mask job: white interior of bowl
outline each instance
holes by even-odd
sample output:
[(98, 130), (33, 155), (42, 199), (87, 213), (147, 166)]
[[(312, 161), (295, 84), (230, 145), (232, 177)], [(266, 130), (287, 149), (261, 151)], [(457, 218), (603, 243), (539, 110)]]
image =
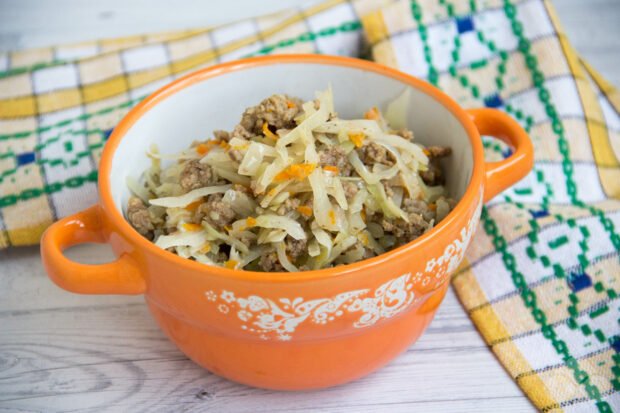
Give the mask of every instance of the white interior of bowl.
[(445, 160), (446, 179), (449, 194), (458, 201), (464, 193), (471, 178), (473, 166), (472, 149), (465, 130), (453, 114), (432, 97), (404, 83), (377, 73), (355, 68), (332, 65), (305, 63), (283, 63), (273, 65), (255, 66), (209, 78), (185, 88), (165, 99), (141, 117), (128, 131), (118, 146), (113, 158), (110, 180), (112, 195), (116, 206), (123, 212), (130, 194), (126, 181), (128, 176), (139, 178), (150, 162), (145, 153), (152, 143), (157, 144), (161, 153), (176, 153), (186, 148), (195, 140), (204, 140), (212, 136), (213, 129), (231, 130), (239, 121), (244, 109), (275, 93), (284, 93), (307, 100), (314, 98), (316, 91), (323, 90), (332, 85), (336, 110), (341, 118), (353, 119), (362, 117), (363, 113), (373, 106), (383, 109), (406, 89), (411, 87), (409, 111), (406, 125), (413, 131), (416, 141), (426, 145), (446, 145), (452, 147), (453, 154)]

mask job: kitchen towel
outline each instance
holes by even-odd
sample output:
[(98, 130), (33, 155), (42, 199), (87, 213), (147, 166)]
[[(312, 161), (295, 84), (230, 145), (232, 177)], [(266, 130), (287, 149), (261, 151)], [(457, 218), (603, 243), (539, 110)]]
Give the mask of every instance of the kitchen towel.
[[(484, 206), (481, 223), (466, 255), (467, 261), (451, 279), (457, 295), (490, 348), (540, 411), (608, 411), (620, 409), (620, 307), (620, 201), (620, 123), (618, 94), (590, 67), (579, 60), (563, 32), (550, 2), (541, 0), (439, 1), (397, 1), (362, 18), (375, 61), (427, 79), (453, 97), (461, 106), (500, 108), (515, 117), (530, 134), (535, 148), (535, 167), (528, 177)], [(493, 140), (484, 140), (489, 159), (503, 159), (511, 150)]]
[[(96, 168), (102, 148), (117, 121), (145, 96), (176, 77), (205, 66), (242, 57), (278, 53), (320, 53), (365, 57), (428, 80), (466, 107), (496, 107), (512, 115), (528, 130), (535, 147), (536, 164), (531, 174), (513, 188), (494, 198), (483, 210), (481, 223), (463, 264), (453, 278), (453, 286), (468, 313), (494, 353), (538, 409), (545, 411), (609, 411), (620, 408), (620, 235), (620, 94), (575, 54), (562, 31), (550, 2), (541, 0), (420, 0), (416, 1), (332, 0), (299, 10), (293, 10), (213, 28), (109, 40), (0, 54), (0, 248), (37, 243), (43, 230), (55, 220), (96, 203)], [(510, 149), (492, 139), (483, 140), (489, 161), (509, 156)]]

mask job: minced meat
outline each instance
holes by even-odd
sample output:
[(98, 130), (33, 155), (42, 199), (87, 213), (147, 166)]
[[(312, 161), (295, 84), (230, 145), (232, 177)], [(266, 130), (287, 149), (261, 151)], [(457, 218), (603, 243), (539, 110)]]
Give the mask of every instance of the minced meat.
[(295, 127), (294, 119), (299, 113), (302, 104), (302, 100), (285, 95), (276, 94), (262, 101), (259, 105), (249, 108), (243, 113), (240, 125), (247, 130), (256, 134), (261, 134), (264, 122), (276, 129), (289, 128)]
[(429, 154), (429, 158), (442, 158), (451, 155), (452, 151), (450, 147), (438, 146), (430, 146), (426, 147), (426, 149)]
[(361, 160), (365, 165), (372, 165), (376, 163), (385, 164), (383, 165), (392, 166), (394, 163), (394, 161), (391, 157), (388, 151), (382, 146), (373, 142), (370, 142), (357, 150)]
[(443, 184), (444, 180), (443, 172), (439, 164), (435, 161), (431, 160), (428, 166), (428, 170), (419, 172), (419, 174), (422, 179), (426, 185), (433, 186), (439, 185)]
[(249, 139), (254, 135), (243, 127), (243, 126), (239, 124), (237, 125), (236, 125), (232, 132), (230, 136), (232, 138), (245, 139)]
[(350, 176), (353, 170), (352, 166), (349, 162), (345, 150), (338, 146), (331, 146), (326, 149), (322, 150), (318, 152), (321, 166), (333, 166), (337, 167), (341, 176)]
[(214, 194), (208, 196), (206, 202), (202, 203), (196, 210), (193, 221), (197, 223), (204, 219), (210, 224), (216, 228), (221, 229), (235, 220), (236, 214), (229, 204), (223, 201), (222, 202), (223, 194)]
[(445, 181), (443, 170), (440, 163), (441, 159), (450, 155), (451, 151), (451, 147), (433, 146), (426, 147), (429, 159), (428, 170), (420, 172), (420, 176), (426, 185), (432, 186), (443, 185)]
[(292, 261), (294, 261), (301, 256), (307, 251), (307, 239), (296, 240), (290, 236), (285, 237), (286, 252)]
[(133, 196), (128, 200), (127, 211), (127, 217), (131, 225), (142, 235), (149, 239), (152, 239), (154, 227), (147, 207), (140, 198)]
[(349, 200), (350, 200), (356, 195), (359, 190), (357, 184), (347, 181), (345, 181), (341, 184), (343, 184), (343, 188), (345, 193), (345, 197)]
[(402, 208), (406, 213), (411, 214), (417, 214), (422, 216), (425, 221), (429, 222), (435, 218), (435, 214), (424, 201), (410, 198), (404, 198), (403, 201)]
[(285, 215), (299, 207), (301, 202), (298, 198), (289, 198), (284, 201), (284, 203), (275, 211), (279, 215)]
[(391, 199), (394, 195), (394, 191), (392, 186), (389, 182), (385, 182), (384, 180), (383, 184), (385, 192), (387, 197)]
[(396, 219), (383, 218), (381, 225), (386, 233), (390, 233), (396, 237), (400, 243), (404, 244), (420, 236), (430, 227), (430, 223), (425, 220), (422, 215), (415, 213), (411, 213), (407, 215), (409, 222), (406, 221), (400, 218)]
[(208, 186), (213, 185), (217, 182), (217, 178), (209, 165), (200, 162), (196, 159), (187, 162), (180, 175), (180, 186), (186, 191), (191, 191), (191, 190)]
[(259, 265), (263, 271), (270, 272), (277, 272), (284, 271), (284, 267), (280, 263), (275, 252), (272, 252), (267, 254), (263, 254), (260, 258)]
[(222, 130), (216, 130), (213, 132), (215, 140), (217, 140), (227, 142), (231, 139), (231, 135), (228, 131)]
[(403, 129), (396, 131), (396, 135), (400, 136), (408, 140), (413, 141), (414, 139), (414, 137), (413, 132), (407, 129)]

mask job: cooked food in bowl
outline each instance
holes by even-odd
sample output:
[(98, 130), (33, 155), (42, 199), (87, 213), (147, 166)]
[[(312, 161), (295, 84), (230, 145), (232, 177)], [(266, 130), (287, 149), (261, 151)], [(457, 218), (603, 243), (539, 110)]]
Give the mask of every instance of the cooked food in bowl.
[(173, 155), (163, 155), (153, 146), (147, 154), (153, 162), (138, 184), (138, 179), (127, 180), (133, 195), (127, 203), (126, 218), (136, 230), (162, 248), (186, 258), (207, 264), (256, 271), (299, 271), (325, 268), (355, 262), (378, 255), (409, 242), (433, 228), (453, 208), (455, 201), (446, 196), (440, 159), (450, 155), (450, 147), (420, 146), (409, 129), (392, 130), (390, 122), (401, 113), (399, 99), (388, 107), (385, 116), (375, 107), (369, 109), (361, 119), (351, 120), (340, 119), (334, 109), (332, 94), (330, 89), (317, 94), (317, 99), (306, 102), (286, 95), (274, 95), (245, 110), (238, 125), (231, 131), (215, 131), (213, 139), (194, 143), (186, 151)]
[[(527, 176), (533, 165), (533, 149), (526, 132), (507, 114), (490, 108), (464, 110), (436, 87), (396, 70), (358, 59), (324, 55), (274, 55), (210, 66), (175, 81), (146, 98), (123, 118), (110, 136), (99, 163), (99, 201), (96, 205), (52, 223), (41, 239), (42, 261), (50, 277), (59, 287), (82, 294), (142, 294), (156, 322), (179, 349), (204, 369), (242, 384), (277, 390), (308, 390), (340, 385), (358, 379), (383, 366), (408, 348), (427, 329), (446, 293), (450, 278), (464, 258), (467, 247), (477, 242), (473, 235), (478, 226), (483, 203)], [(248, 138), (217, 133), (218, 140), (227, 140), (228, 153), (219, 143), (199, 143), (188, 149), (191, 139), (204, 139), (219, 125), (233, 129), (242, 110), (279, 91), (308, 98), (331, 80), (337, 87), (334, 98), (342, 119), (362, 118), (372, 104), (380, 104), (385, 120), (373, 110), (368, 117), (374, 122), (330, 120), (331, 104), (324, 93), (315, 108), (286, 97), (272, 98), (272, 104), (249, 112), (242, 125)], [(279, 266), (278, 243), (265, 238), (273, 232), (281, 231), (284, 256), (297, 269), (334, 265), (318, 271), (262, 272), (230, 270), (258, 247)], [(80, 243), (105, 242), (111, 245), (117, 260), (99, 265), (72, 262), (62, 251)], [(289, 230), (280, 229), (278, 216), (300, 224), (307, 247), (298, 259), (285, 256)], [(443, 160), (447, 192), (460, 201), (437, 226), (436, 222), (445, 213), (439, 177), (438, 155), (429, 145), (451, 146), (453, 154)], [(503, 162), (485, 162), (481, 134), (502, 138), (514, 149)], [(336, 265), (367, 249), (356, 235), (366, 230), (386, 253), (353, 264)], [(340, 166), (332, 158), (321, 164), (320, 154), (339, 146), (347, 155)], [(401, 247), (387, 252), (391, 241), (421, 233), (432, 225), (432, 231)], [(293, 114), (283, 125), (269, 125), (280, 118), (274, 100), (284, 103)], [(220, 201), (236, 216), (227, 224), (219, 208), (203, 205)], [(385, 156), (373, 160), (367, 147), (372, 142), (386, 150)], [(399, 140), (407, 132), (391, 133), (406, 126), (415, 132), (415, 140)], [(280, 198), (300, 199), (288, 212), (277, 212), (287, 201)], [(269, 191), (290, 180), (263, 208)], [(319, 205), (327, 198), (335, 224)], [(261, 268), (260, 257), (238, 268)], [(138, 229), (155, 242), (148, 241), (130, 226), (127, 211)], [(357, 192), (347, 195), (345, 182), (357, 183)], [(316, 164), (305, 178), (305, 167), (286, 169), (293, 165)], [(345, 193), (346, 210), (340, 204), (338, 181)], [(307, 220), (296, 207), (307, 206), (312, 209)], [(131, 191), (143, 200), (132, 201), (132, 208), (126, 209)], [(429, 154), (420, 155), (418, 142), (427, 143)], [(174, 157), (159, 155), (149, 146), (153, 144)], [(205, 194), (214, 187), (228, 185), (227, 191)], [(198, 201), (181, 198), (198, 189)], [(317, 175), (324, 193), (312, 188)], [(346, 249), (342, 241), (352, 236), (355, 243)], [(192, 242), (170, 242), (184, 236)], [(230, 159), (240, 150), (241, 162)], [(164, 250), (157, 243), (191, 259)], [(232, 248), (222, 234), (235, 240)], [(387, 185), (395, 195), (388, 199)], [(245, 237), (235, 235), (235, 225)], [(340, 224), (343, 231), (330, 230)], [(277, 128), (294, 131), (277, 133)]]

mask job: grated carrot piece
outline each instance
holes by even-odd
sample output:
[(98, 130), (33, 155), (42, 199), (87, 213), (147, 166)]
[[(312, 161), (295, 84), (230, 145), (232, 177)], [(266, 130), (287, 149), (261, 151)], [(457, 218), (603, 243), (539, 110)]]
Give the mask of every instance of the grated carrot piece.
[(355, 146), (359, 148), (363, 145), (363, 141), (365, 137), (364, 133), (358, 132), (349, 132), (348, 134), (350, 141), (354, 143)]
[(224, 141), (215, 139), (211, 139), (197, 145), (195, 149), (198, 154), (204, 155), (208, 153), (213, 147), (218, 146), (219, 146), (225, 149), (228, 145), (228, 143)]
[(182, 225), (185, 230), (189, 232), (199, 231), (203, 229), (203, 227), (199, 224), (189, 223), (185, 223)]
[(229, 269), (235, 269), (238, 264), (238, 261), (234, 260), (227, 260), (224, 264), (225, 267)]
[(257, 222), (257, 220), (256, 219), (252, 217), (248, 217), (246, 220), (246, 228), (250, 228), (256, 226)]
[(313, 172), (316, 167), (316, 164), (309, 164), (306, 163), (302, 164), (294, 164), (289, 166), (275, 176), (275, 181), (280, 182), (285, 181), (291, 179), (302, 180), (306, 178)]
[(432, 203), (428, 205), (428, 208), (432, 211), (436, 211), (437, 207), (438, 206), (434, 203)]
[(327, 165), (323, 167), (323, 169), (334, 174), (334, 175), (338, 175), (339, 173), (339, 168), (335, 166), (329, 165)]
[(267, 137), (274, 139), (278, 139), (278, 136), (271, 131), (267, 122), (264, 122), (262, 128), (263, 134)]
[(303, 215), (307, 217), (313, 216), (312, 215), (313, 211), (311, 207), (303, 205), (297, 207), (297, 211)]
[(210, 146), (204, 143), (201, 143), (196, 146), (196, 152), (201, 155), (204, 155), (208, 153), (210, 149)]
[(230, 144), (229, 146), (228, 142), (224, 141), (219, 141), (219, 146), (224, 149), (226, 150), (230, 148)]
[(211, 246), (210, 243), (207, 243), (201, 247), (200, 252), (205, 254), (209, 252), (211, 250)]
[(425, 148), (424, 147), (423, 152), (426, 156), (429, 156), (431, 154), (429, 150)]
[(185, 208), (185, 209), (191, 212), (194, 212), (202, 203), (202, 199), (201, 199), (188, 204)]
[(289, 100), (287, 100), (286, 103), (288, 108), (295, 108), (296, 106), (297, 105), (293, 102)]
[(380, 119), (380, 113), (377, 107), (373, 107), (367, 111), (364, 115), (364, 118), (368, 120), (376, 120)]
[(334, 210), (330, 210), (328, 213), (328, 215), (330, 219), (330, 223), (333, 225), (337, 224), (336, 223), (336, 219), (335, 212)]
[[(290, 176), (285, 169), (276, 175), (274, 179), (277, 182), (281, 182), (290, 179)], [(276, 189), (274, 188), (268, 192), (269, 195), (273, 195), (272, 191), (273, 191)]]
[(298, 164), (296, 165), (292, 165), (289, 167), (291, 176), (292, 176), (297, 179), (303, 179), (310, 175), (314, 170), (316, 168), (316, 164)]

